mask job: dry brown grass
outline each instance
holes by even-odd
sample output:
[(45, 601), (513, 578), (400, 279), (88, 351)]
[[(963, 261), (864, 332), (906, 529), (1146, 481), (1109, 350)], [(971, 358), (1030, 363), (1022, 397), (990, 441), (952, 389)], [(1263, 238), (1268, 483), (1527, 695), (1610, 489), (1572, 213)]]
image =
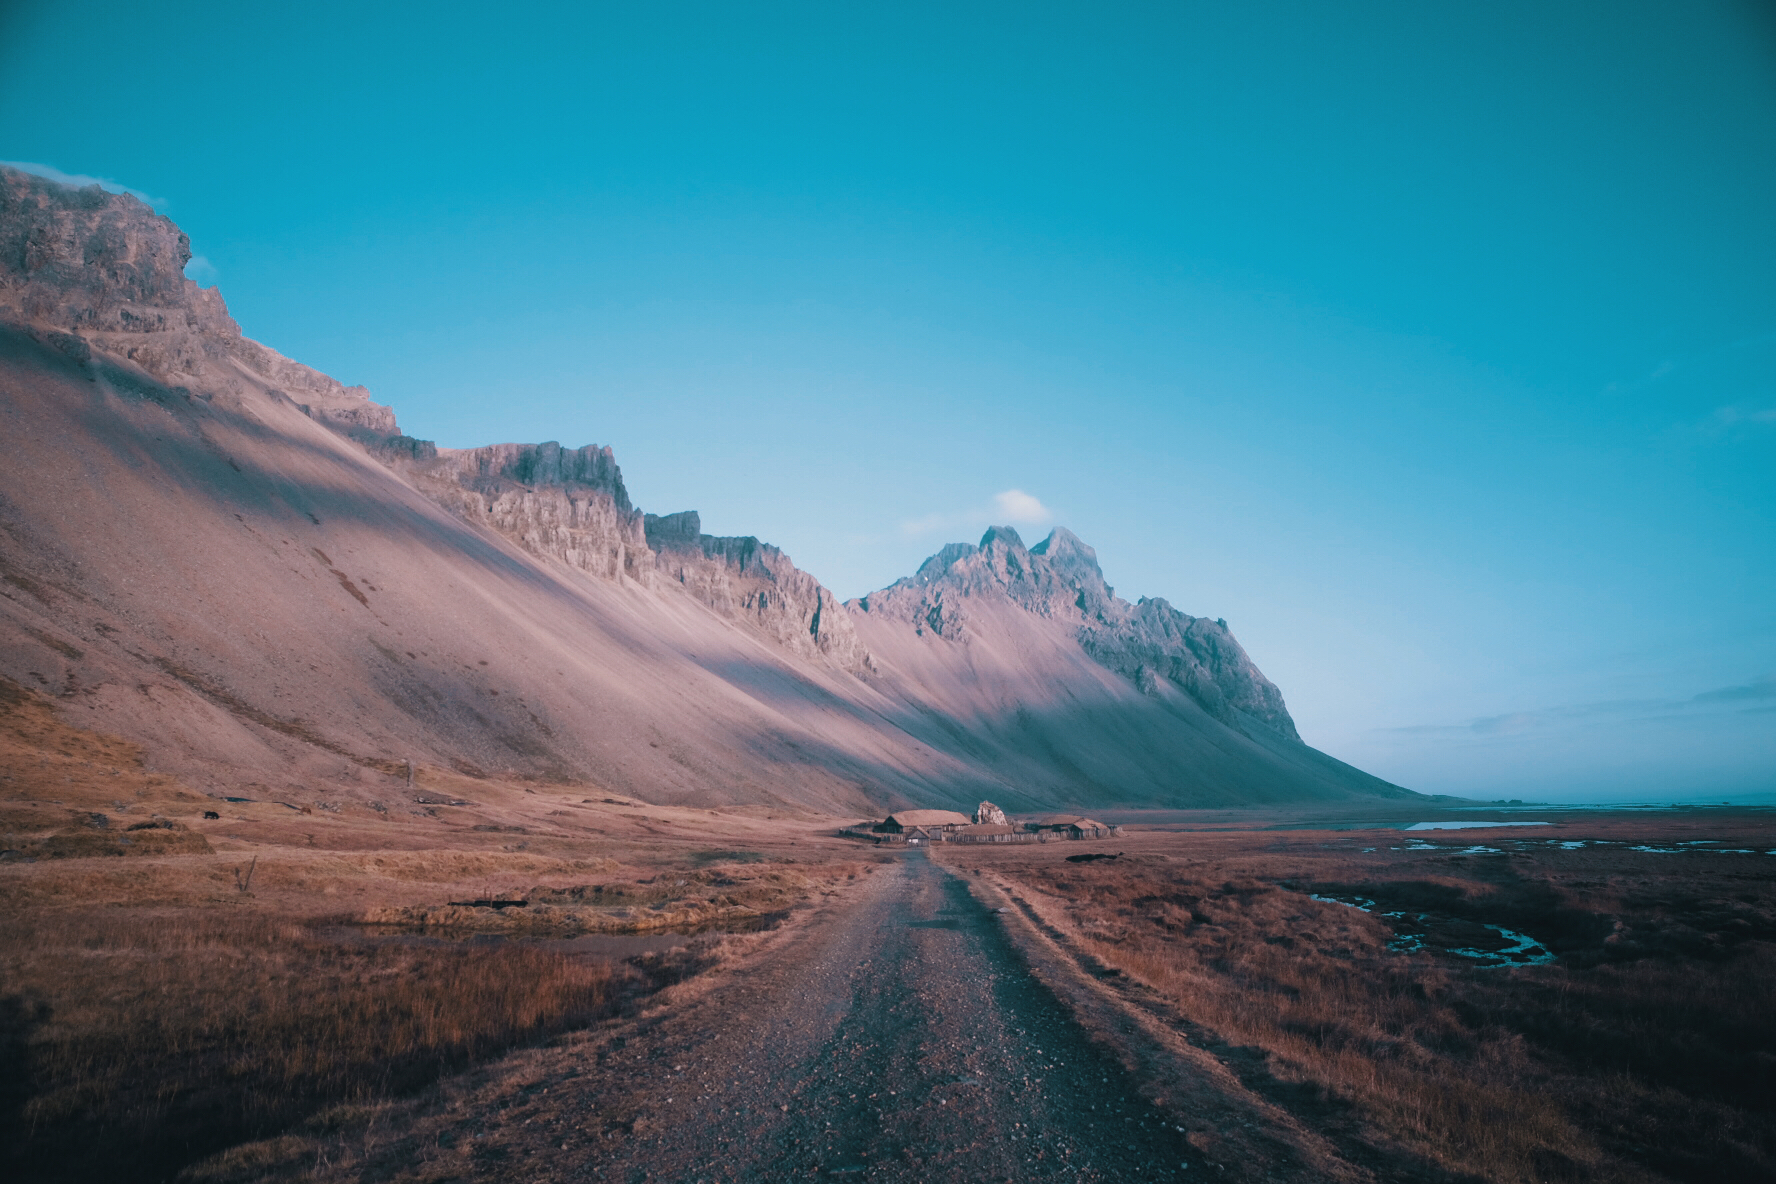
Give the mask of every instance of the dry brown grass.
[[(990, 866), (1015, 882), (1086, 951), (1161, 992), (1211, 1039), (1263, 1052), (1267, 1091), (1321, 1127), (1342, 1128), (1353, 1143), (1463, 1178), (1505, 1182), (1768, 1179), (1776, 1175), (1776, 929), (1776, 897), (1771, 882), (1712, 852), (1649, 868), (1667, 873), (1585, 881), (1559, 866), (1566, 853), (1487, 860), (1278, 854), (1277, 837), (1217, 840), (1209, 859), (1181, 859), (1178, 839), (1129, 841), (1146, 854), (1089, 866), (1067, 865), (1056, 855), (999, 857)], [(1382, 898), (1383, 907), (1438, 907), (1456, 923), (1490, 922), (1528, 930), (1562, 955), (1554, 965), (1502, 969), (1432, 952), (1405, 954), (1387, 948), (1394, 931), (1382, 917), (1309, 898), (1330, 889)]]
[(612, 1015), (628, 1001), (683, 972), (670, 960), (655, 960), (653, 975), (631, 964), (584, 962), (519, 944), (427, 946), (357, 942), (323, 936), (305, 924), (240, 912), (41, 916), (0, 923), (11, 1135), (24, 1177), (157, 1179), (220, 1147), (277, 1132), (327, 1104), (373, 1100), (408, 1092), (469, 1063)]
[(1594, 1165), (1597, 1150), (1548, 1100), (1526, 1084), (1529, 1071), (1522, 1045), (1506, 1040), (1476, 1045), (1450, 998), (1450, 970), (1387, 954), (1384, 928), (1363, 914), (1251, 882), (1214, 885), (1191, 879), (1162, 883), (1141, 878), (1092, 895), (1151, 910), (1143, 920), (1197, 940), (1164, 940), (1093, 917), (1082, 944), (1101, 958), (1186, 1003), (1191, 1017), (1233, 1044), (1258, 1046), (1271, 1054), (1285, 1079), (1317, 1086), (1331, 1096), (1356, 1103), (1392, 1140), (1449, 1169), (1466, 1172), (1484, 1164), (1489, 1179), (1536, 1181), (1558, 1163)]
[(523, 899), (526, 907), (501, 909), (444, 904), (388, 906), (367, 909), (356, 918), (364, 924), (420, 932), (444, 931), (563, 936), (582, 934), (699, 933), (715, 928), (742, 929), (764, 924), (870, 865), (836, 861), (806, 868), (769, 865), (710, 868), (669, 868), (643, 880), (613, 878), (593, 883), (533, 886), (505, 893), (503, 899)]
[[(25, 1180), (166, 1180), (201, 1160), (250, 1177), (255, 1157), (351, 1114), (370, 1114), (444, 1076), (623, 1013), (669, 985), (747, 947), (745, 939), (697, 938), (694, 949), (613, 961), (567, 956), (530, 943), (455, 940), (476, 929), (557, 933), (648, 929), (791, 909), (829, 890), (860, 866), (848, 846), (809, 844), (811, 826), (783, 829), (674, 808), (650, 808), (646, 831), (614, 805), (574, 806), (591, 791), (541, 793), (533, 786), (427, 774), (426, 795), (481, 800), (459, 813), (381, 794), (385, 809), (336, 797), (230, 802), (196, 794), (173, 778), (144, 769), (137, 746), (68, 725), (50, 700), (0, 679), (0, 1078), (0, 1176)], [(428, 919), (441, 911), (460, 925), (426, 928), (426, 940), (375, 941), (326, 920)], [(705, 832), (716, 824), (768, 853), (712, 850)], [(450, 900), (532, 898), (526, 910), (449, 909)], [(604, 828), (570, 832), (555, 825), (570, 808)]]

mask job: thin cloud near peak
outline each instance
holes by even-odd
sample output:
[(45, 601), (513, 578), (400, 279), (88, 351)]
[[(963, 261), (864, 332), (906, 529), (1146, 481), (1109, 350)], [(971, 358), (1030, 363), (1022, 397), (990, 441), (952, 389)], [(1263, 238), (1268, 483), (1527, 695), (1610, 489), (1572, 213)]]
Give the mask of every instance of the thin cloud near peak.
[(1045, 524), (1053, 519), (1052, 513), (1034, 496), (1014, 488), (995, 494), (993, 499), (995, 507), (1004, 520), (1013, 524)]
[(96, 185), (108, 192), (131, 195), (158, 211), (162, 211), (169, 204), (166, 199), (153, 197), (141, 190), (110, 180), (83, 174), (69, 174), (53, 166), (40, 163), (16, 161), (0, 161), (1, 165), (62, 184), (78, 188)]
[(901, 522), (899, 530), (904, 537), (917, 538), (945, 531), (975, 531), (994, 524), (1034, 526), (1046, 525), (1054, 520), (1054, 513), (1035, 496), (1014, 487), (994, 494), (988, 503), (964, 510), (937, 512)]

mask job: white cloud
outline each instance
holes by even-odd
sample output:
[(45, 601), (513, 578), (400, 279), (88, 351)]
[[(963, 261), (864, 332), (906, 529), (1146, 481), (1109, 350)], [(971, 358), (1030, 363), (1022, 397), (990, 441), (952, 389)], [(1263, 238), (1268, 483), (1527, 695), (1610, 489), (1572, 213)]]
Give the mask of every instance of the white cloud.
[(1713, 415), (1715, 425), (1729, 427), (1744, 424), (1765, 424), (1776, 423), (1776, 407), (1759, 407), (1743, 404), (1718, 408)]
[[(1715, 716), (1734, 708), (1725, 706), (1776, 699), (1776, 674), (1769, 674), (1742, 684), (1702, 692), (1683, 699), (1615, 700), (1518, 711), (1451, 724), (1426, 724), (1380, 729), (1384, 733), (1424, 735), (1430, 737), (1512, 736), (1531, 731), (1685, 718), (1696, 719)], [(1760, 712), (1768, 709), (1758, 706), (1739, 709), (1743, 712)]]
[(1037, 498), (1017, 489), (1010, 489), (994, 495), (994, 505), (1003, 519), (1010, 524), (1045, 524), (1053, 519), (1053, 515)]
[(1746, 684), (1727, 687), (1699, 694), (1693, 697), (1693, 702), (1723, 702), (1766, 699), (1776, 699), (1776, 674), (1770, 674)]
[(212, 263), (203, 255), (194, 255), (184, 268), (184, 274), (204, 288), (214, 287), (219, 279), (219, 273)]
[(158, 210), (169, 204), (165, 199), (153, 197), (142, 191), (114, 181), (82, 174), (68, 174), (52, 166), (39, 163), (12, 161), (0, 161), (0, 165), (12, 168), (59, 183), (79, 188), (96, 185), (109, 192), (129, 194)]
[(1054, 515), (1038, 498), (1019, 489), (1010, 489), (995, 494), (987, 504), (963, 510), (936, 512), (902, 522), (898, 531), (903, 537), (918, 538), (942, 532), (975, 533), (991, 525), (1010, 525), (1041, 526), (1053, 521)]

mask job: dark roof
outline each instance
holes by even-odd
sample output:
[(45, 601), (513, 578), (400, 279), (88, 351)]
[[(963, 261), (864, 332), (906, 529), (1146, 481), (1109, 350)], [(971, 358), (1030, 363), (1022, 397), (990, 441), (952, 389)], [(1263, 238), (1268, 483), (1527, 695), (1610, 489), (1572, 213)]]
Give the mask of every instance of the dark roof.
[(890, 814), (887, 820), (903, 827), (964, 826), (972, 824), (972, 819), (967, 815), (954, 811), (930, 809), (917, 809), (900, 811)]

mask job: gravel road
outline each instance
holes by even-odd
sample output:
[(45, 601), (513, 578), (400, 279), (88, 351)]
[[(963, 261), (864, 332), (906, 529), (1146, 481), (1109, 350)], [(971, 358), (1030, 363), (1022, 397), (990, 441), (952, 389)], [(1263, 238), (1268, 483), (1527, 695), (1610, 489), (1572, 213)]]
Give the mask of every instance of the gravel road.
[(1021, 968), (996, 916), (974, 900), (960, 882), (916, 852), (878, 872), (841, 909), (696, 1002), (602, 1053), (596, 1066), (551, 1086), (463, 1146), (480, 1175), (640, 1181), (760, 1181), (834, 1177), (892, 1181), (1137, 1180), (1208, 1175), (1181, 1134), (1140, 1098), (1121, 1068), (1086, 1039), (1050, 995)]

